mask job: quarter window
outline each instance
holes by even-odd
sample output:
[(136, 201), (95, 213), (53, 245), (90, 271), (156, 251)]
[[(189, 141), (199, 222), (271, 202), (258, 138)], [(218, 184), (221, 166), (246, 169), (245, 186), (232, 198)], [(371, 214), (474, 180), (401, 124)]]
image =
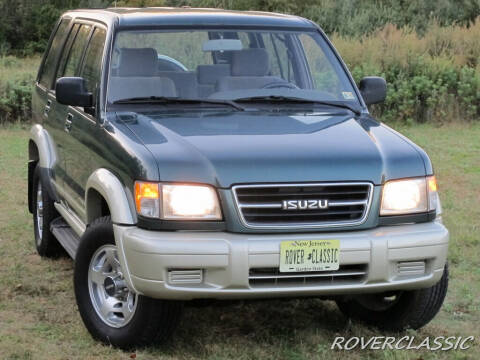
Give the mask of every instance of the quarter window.
[(70, 19), (63, 19), (60, 23), (55, 34), (50, 47), (40, 74), (39, 77), (39, 83), (49, 89), (50, 89), (53, 83), (53, 79), (55, 72), (58, 55), (64, 41), (70, 21)]

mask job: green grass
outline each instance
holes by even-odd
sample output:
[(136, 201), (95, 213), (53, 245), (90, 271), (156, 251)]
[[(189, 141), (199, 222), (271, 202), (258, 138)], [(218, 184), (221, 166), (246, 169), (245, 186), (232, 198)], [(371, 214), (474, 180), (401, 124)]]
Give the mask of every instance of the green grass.
[[(475, 336), (477, 345), (468, 351), (433, 352), (421, 351), (367, 351), (333, 352), (329, 350), (335, 336), (380, 336), (385, 334), (348, 321), (340, 314), (333, 303), (316, 300), (274, 300), (251, 302), (225, 302), (203, 307), (187, 307), (180, 327), (171, 343), (166, 347), (155, 347), (136, 352), (137, 359), (231, 359), (340, 359), (346, 357), (353, 359), (479, 359), (480, 323), (480, 249), (479, 245), (480, 215), (480, 124), (450, 124), (442, 127), (427, 125), (399, 128), (402, 132), (424, 147), (433, 159), (440, 187), (444, 211), (444, 221), (452, 233), (449, 258), (451, 266), (451, 282), (446, 302), (440, 314), (421, 331), (407, 333), (422, 339), (427, 336)], [(93, 341), (84, 327), (77, 311), (72, 286), (72, 261), (65, 258), (53, 261), (42, 259), (36, 254), (33, 241), (31, 216), (27, 211), (26, 193), (27, 130), (17, 127), (0, 128), (0, 358), (12, 359), (129, 359), (131, 355)]]

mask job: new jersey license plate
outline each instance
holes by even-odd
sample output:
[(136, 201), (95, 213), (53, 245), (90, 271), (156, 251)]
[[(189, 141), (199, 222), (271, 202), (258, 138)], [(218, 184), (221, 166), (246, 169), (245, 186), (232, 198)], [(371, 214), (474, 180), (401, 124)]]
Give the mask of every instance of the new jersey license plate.
[(340, 240), (301, 240), (299, 241), (287, 241), (281, 242), (280, 251), (280, 272), (302, 272), (339, 270)]

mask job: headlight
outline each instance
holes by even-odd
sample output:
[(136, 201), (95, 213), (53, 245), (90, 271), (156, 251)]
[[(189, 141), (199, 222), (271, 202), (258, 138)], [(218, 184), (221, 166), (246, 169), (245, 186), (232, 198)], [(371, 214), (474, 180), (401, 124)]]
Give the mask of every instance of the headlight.
[[(222, 216), (217, 194), (213, 187), (206, 185), (164, 184), (140, 182), (136, 182), (135, 187), (135, 195), (137, 208), (137, 212), (141, 215), (149, 217), (159, 217), (166, 220), (221, 220)], [(156, 194), (153, 189), (157, 189)]]
[(380, 211), (380, 215), (397, 215), (415, 213), (419, 213), (436, 210), (437, 204), (437, 184), (434, 176), (429, 177), (390, 181), (385, 184), (383, 190), (381, 207)]

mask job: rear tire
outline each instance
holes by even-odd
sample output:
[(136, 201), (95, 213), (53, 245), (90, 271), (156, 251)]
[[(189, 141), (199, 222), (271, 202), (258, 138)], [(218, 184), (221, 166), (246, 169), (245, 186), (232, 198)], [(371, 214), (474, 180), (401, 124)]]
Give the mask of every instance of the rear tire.
[(155, 343), (164, 342), (171, 336), (179, 321), (182, 313), (183, 303), (178, 301), (156, 300), (136, 294), (125, 286), (123, 279), (123, 272), (119, 263), (115, 245), (112, 223), (110, 217), (103, 217), (94, 221), (88, 228), (82, 237), (75, 259), (74, 282), (75, 294), (79, 311), (85, 325), (93, 338), (113, 346), (128, 350), (137, 347), (142, 347)]
[(337, 305), (343, 314), (348, 317), (376, 327), (384, 330), (397, 332), (409, 329), (418, 329), (424, 326), (432, 320), (439, 311), (442, 305), (446, 295), (448, 287), (448, 265), (446, 265), (442, 277), (438, 283), (429, 288), (407, 291), (401, 291), (389, 293), (361, 295), (352, 299), (345, 301), (337, 300)]
[(55, 237), (50, 230), (50, 223), (59, 216), (54, 206), (54, 201), (50, 197), (46, 188), (42, 183), (39, 166), (37, 165), (34, 171), (32, 188), (33, 200), (33, 212), (34, 234), (36, 250), (40, 256), (50, 258), (57, 257), (63, 253), (63, 249)]

